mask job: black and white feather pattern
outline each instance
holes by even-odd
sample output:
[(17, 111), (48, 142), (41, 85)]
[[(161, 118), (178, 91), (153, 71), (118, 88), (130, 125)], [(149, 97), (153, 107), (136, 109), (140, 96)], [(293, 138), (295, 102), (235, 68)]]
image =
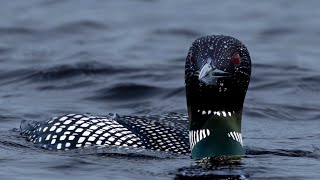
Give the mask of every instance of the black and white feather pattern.
[(190, 152), (188, 133), (188, 121), (187, 116), (180, 115), (175, 113), (156, 116), (123, 116), (115, 115), (99, 116), (99, 117), (88, 114), (70, 114), (54, 118), (47, 121), (37, 122), (33, 122), (23, 121), (21, 124), (21, 133), (30, 141), (36, 145), (43, 148), (55, 150), (64, 150), (90, 146), (94, 145), (99, 146), (117, 146), (139, 148), (143, 148), (161, 151), (168, 151), (181, 154), (186, 154)]

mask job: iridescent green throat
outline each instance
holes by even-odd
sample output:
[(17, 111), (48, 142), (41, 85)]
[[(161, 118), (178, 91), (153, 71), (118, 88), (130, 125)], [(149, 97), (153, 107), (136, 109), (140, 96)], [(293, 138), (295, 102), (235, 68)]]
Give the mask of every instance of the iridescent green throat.
[(243, 147), (243, 142), (241, 132), (241, 121), (242, 111), (224, 111), (196, 110), (190, 117), (190, 129), (189, 133), (190, 141), (191, 154), (192, 158), (197, 159), (208, 157), (225, 156), (244, 155), (245, 151)]

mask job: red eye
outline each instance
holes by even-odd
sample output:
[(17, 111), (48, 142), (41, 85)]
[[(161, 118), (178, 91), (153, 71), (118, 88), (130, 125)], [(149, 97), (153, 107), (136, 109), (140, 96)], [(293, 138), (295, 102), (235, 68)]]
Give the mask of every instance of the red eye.
[(239, 54), (235, 54), (237, 55), (234, 55), (233, 60), (233, 64), (237, 65), (238, 64), (240, 63), (240, 58)]

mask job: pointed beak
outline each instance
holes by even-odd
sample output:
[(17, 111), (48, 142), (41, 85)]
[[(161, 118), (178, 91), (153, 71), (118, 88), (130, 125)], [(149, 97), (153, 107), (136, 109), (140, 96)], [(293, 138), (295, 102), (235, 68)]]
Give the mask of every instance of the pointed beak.
[(212, 64), (206, 63), (202, 68), (200, 71), (199, 76), (199, 80), (200, 80), (209, 74), (209, 72), (213, 70), (213, 67), (210, 65)]
[(199, 81), (200, 81), (208, 85), (213, 85), (216, 81), (217, 78), (226, 77), (230, 74), (226, 72), (216, 68), (215, 67), (211, 65), (211, 61), (209, 61), (202, 67), (199, 73), (199, 78), (198, 76)]

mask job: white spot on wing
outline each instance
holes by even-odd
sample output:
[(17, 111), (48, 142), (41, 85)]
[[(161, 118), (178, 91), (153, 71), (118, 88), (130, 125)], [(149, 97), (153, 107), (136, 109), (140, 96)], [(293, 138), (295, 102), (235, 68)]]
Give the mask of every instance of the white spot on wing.
[(56, 128), (56, 126), (52, 126), (50, 129), (50, 131), (54, 131)]
[(83, 127), (88, 127), (90, 125), (88, 123), (84, 123), (80, 126)]
[(84, 137), (80, 137), (78, 141), (78, 143), (83, 143), (86, 138)]
[(55, 144), (56, 140), (57, 139), (52, 139), (51, 144)]
[(75, 136), (71, 135), (71, 137), (70, 135), (68, 139), (72, 141), (73, 140), (75, 139)]
[(66, 147), (70, 147), (71, 145), (71, 143), (67, 142), (65, 146)]
[(85, 129), (81, 128), (77, 128), (75, 132), (78, 132), (79, 133), (83, 131)]
[(57, 147), (58, 150), (62, 148), (62, 144), (60, 142), (59, 144), (58, 142)]
[(51, 136), (51, 134), (48, 134), (45, 140), (49, 140)]
[(112, 137), (109, 137), (108, 140), (112, 142), (116, 139)]
[(60, 138), (61, 142), (62, 141), (66, 139), (66, 135), (62, 135)]
[(69, 120), (67, 120), (62, 123), (66, 125), (67, 125), (71, 123), (73, 121)]
[(60, 133), (62, 130), (62, 128), (58, 128), (56, 131), (56, 133)]
[(84, 131), (82, 135), (85, 136), (89, 136), (90, 134), (90, 132), (89, 131), (85, 131), (85, 133)]
[(95, 130), (99, 128), (96, 126), (91, 126), (90, 129)]
[(91, 136), (88, 138), (88, 141), (95, 141), (95, 137)]
[(65, 116), (59, 119), (60, 121), (64, 121), (69, 118)]
[(70, 130), (70, 131), (75, 129), (77, 127), (73, 126), (71, 126), (66, 130)]

